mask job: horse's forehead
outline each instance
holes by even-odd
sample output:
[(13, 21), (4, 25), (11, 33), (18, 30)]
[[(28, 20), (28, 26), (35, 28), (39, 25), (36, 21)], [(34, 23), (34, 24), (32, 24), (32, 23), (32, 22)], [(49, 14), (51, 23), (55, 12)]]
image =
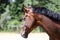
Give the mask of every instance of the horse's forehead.
[(26, 13), (25, 12), (25, 16), (28, 15), (26, 16), (30, 16), (30, 14)]
[(32, 13), (25, 13), (25, 17), (26, 15), (29, 16), (34, 16), (34, 14)]

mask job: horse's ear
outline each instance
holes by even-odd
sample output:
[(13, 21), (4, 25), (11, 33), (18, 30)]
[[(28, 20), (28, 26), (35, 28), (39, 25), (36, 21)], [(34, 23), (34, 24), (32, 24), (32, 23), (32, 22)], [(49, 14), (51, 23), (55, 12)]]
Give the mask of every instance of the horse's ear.
[(32, 7), (31, 4), (28, 4), (28, 7), (31, 8)]
[(27, 7), (23, 4), (23, 10), (26, 10)]
[(28, 7), (24, 6), (24, 10), (27, 10), (27, 8)]
[(28, 7), (24, 6), (24, 12), (28, 13), (29, 10)]

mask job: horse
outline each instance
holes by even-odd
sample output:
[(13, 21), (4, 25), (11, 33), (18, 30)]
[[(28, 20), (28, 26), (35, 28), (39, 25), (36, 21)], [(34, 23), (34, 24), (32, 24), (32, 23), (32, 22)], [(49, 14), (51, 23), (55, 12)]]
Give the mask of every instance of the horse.
[(28, 38), (28, 34), (34, 29), (38, 26), (40, 26), (45, 30), (49, 37), (49, 40), (60, 40), (60, 14), (56, 13), (55, 12), (48, 9), (49, 8), (41, 7), (28, 7), (24, 6), (24, 21), (25, 21), (22, 28), (21, 29), (21, 36), (24, 38)]

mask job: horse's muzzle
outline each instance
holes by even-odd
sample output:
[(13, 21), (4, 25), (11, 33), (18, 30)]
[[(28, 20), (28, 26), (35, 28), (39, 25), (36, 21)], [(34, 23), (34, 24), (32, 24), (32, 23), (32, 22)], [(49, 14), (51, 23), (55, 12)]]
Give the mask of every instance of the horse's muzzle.
[(21, 36), (24, 38), (28, 38), (28, 34), (22, 34), (21, 32)]

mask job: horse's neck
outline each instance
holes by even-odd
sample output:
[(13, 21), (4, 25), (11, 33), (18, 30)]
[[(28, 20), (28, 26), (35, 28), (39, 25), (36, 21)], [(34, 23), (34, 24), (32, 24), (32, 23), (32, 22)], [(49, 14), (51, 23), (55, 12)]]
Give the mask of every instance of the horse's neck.
[[(59, 36), (60, 32), (59, 31), (60, 28), (60, 25), (47, 17), (43, 15), (41, 15), (42, 17), (40, 21), (39, 20), (37, 21), (40, 26), (42, 26), (49, 35), (52, 36), (52, 35), (55, 36), (56, 31)], [(39, 14), (39, 16), (40, 16), (40, 15)], [(59, 32), (57, 32), (57, 31), (58, 31)]]
[[(39, 19), (42, 19), (40, 21), (44, 25), (48, 27), (60, 27), (60, 22), (57, 21), (56, 22), (54, 20), (51, 20), (51, 19), (43, 15), (41, 15), (41, 17)], [(40, 16), (40, 15), (39, 15)]]
[[(39, 17), (40, 21), (41, 24), (47, 26), (47, 27), (56, 25), (58, 23), (56, 23), (47, 17), (43, 15), (39, 15), (42, 17)], [(39, 21), (39, 20), (38, 19), (38, 21)]]

